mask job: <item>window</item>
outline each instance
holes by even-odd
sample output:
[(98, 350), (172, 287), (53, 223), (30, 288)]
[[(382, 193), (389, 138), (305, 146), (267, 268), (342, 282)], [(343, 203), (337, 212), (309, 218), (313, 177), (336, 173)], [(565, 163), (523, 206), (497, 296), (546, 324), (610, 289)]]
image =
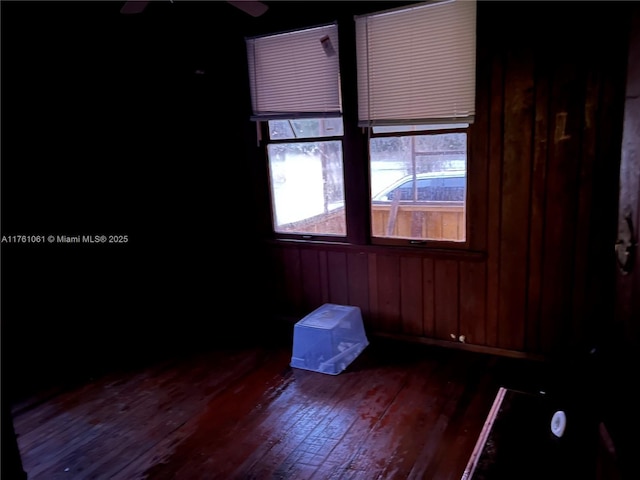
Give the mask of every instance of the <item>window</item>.
[(450, 0), (432, 2), (356, 17), (359, 123), (368, 129), (371, 197), (371, 234), (374, 242), (401, 239), (415, 243), (422, 243), (428, 240), (466, 242), (467, 132), (475, 112), (475, 46), (476, 6), (474, 0)]
[(372, 236), (391, 239), (402, 239), (421, 242), (426, 240), (464, 242), (466, 238), (466, 177), (467, 137), (466, 130), (459, 131), (428, 133), (419, 130), (414, 134), (378, 134), (378, 127), (374, 127), (370, 141), (371, 214)]
[[(297, 234), (318, 236), (323, 235), (346, 236), (342, 144), (341, 137), (343, 133), (342, 118), (313, 119), (278, 121), (268, 121), (270, 141), (267, 146), (268, 162), (269, 167), (274, 230), (279, 233)], [(286, 141), (274, 141), (283, 137)], [(338, 139), (330, 140), (331, 136)]]
[(266, 147), (269, 168), (274, 232), (307, 237), (326, 236), (346, 236), (346, 228), (342, 146), (343, 128), (338, 55), (339, 57), (337, 24), (332, 24), (289, 32), (247, 39), (253, 119), (268, 126)]
[[(337, 23), (246, 39), (253, 115), (265, 148), (269, 172), (273, 229), (279, 237), (338, 239), (348, 239), (347, 224), (353, 227), (352, 236), (360, 241), (387, 244), (429, 244), (433, 241), (467, 244), (468, 135), (475, 113), (476, 0), (436, 0), (355, 17), (355, 67), (358, 101), (353, 103), (353, 124), (343, 124), (339, 63), (338, 27)], [(368, 139), (369, 203), (363, 176), (365, 159), (354, 158), (347, 166), (354, 190), (345, 191), (343, 153), (344, 130), (349, 134), (349, 152), (360, 151), (355, 119), (357, 109), (357, 122)], [(360, 230), (358, 219), (365, 216)], [(354, 202), (345, 206), (345, 197)], [(372, 229), (366, 232), (365, 221)]]

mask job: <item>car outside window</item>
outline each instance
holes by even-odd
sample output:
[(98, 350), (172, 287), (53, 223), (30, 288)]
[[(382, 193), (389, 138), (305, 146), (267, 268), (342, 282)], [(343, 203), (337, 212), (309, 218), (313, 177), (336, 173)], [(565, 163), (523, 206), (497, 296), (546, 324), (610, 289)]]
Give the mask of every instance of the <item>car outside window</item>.
[(401, 201), (424, 202), (465, 202), (466, 180), (466, 172), (462, 171), (454, 172), (439, 173), (441, 172), (408, 175), (375, 196), (372, 202), (390, 202), (397, 199)]

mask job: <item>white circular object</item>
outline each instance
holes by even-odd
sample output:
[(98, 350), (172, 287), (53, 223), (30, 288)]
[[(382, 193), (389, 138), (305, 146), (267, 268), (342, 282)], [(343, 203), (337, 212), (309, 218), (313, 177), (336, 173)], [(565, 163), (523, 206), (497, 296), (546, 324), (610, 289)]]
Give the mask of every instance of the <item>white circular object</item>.
[(561, 438), (565, 430), (566, 424), (566, 416), (564, 411), (556, 411), (553, 416), (551, 422), (551, 430), (554, 435)]

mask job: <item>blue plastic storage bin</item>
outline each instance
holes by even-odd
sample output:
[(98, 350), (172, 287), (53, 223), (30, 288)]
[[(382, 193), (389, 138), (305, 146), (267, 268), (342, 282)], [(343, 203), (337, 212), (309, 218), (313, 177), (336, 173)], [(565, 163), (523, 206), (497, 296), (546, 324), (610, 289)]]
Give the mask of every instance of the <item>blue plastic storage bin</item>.
[(348, 306), (326, 303), (303, 318), (294, 325), (293, 346), (292, 356), (290, 366), (297, 368), (315, 371), (321, 373), (336, 375), (343, 371), (364, 349), (369, 343), (365, 333), (360, 308), (355, 306)]

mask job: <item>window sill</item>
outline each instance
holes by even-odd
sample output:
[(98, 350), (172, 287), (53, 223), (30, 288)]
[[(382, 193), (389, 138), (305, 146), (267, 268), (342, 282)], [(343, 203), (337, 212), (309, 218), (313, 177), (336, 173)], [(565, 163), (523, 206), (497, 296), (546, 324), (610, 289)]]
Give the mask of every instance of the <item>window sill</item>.
[[(447, 245), (455, 242), (447, 242), (446, 246), (440, 245), (444, 242), (428, 242), (427, 244), (413, 245), (409, 245), (407, 240), (404, 245), (386, 245), (377, 244), (361, 245), (353, 244), (343, 241), (308, 240), (284, 238), (266, 240), (269, 245), (280, 246), (294, 246), (304, 248), (351, 252), (381, 254), (397, 254), (405, 256), (417, 256), (429, 258), (437, 258), (452, 259), (474, 261), (484, 261), (487, 257), (487, 253), (483, 251), (470, 250), (465, 244), (453, 246)], [(434, 243), (441, 244), (436, 246)]]

